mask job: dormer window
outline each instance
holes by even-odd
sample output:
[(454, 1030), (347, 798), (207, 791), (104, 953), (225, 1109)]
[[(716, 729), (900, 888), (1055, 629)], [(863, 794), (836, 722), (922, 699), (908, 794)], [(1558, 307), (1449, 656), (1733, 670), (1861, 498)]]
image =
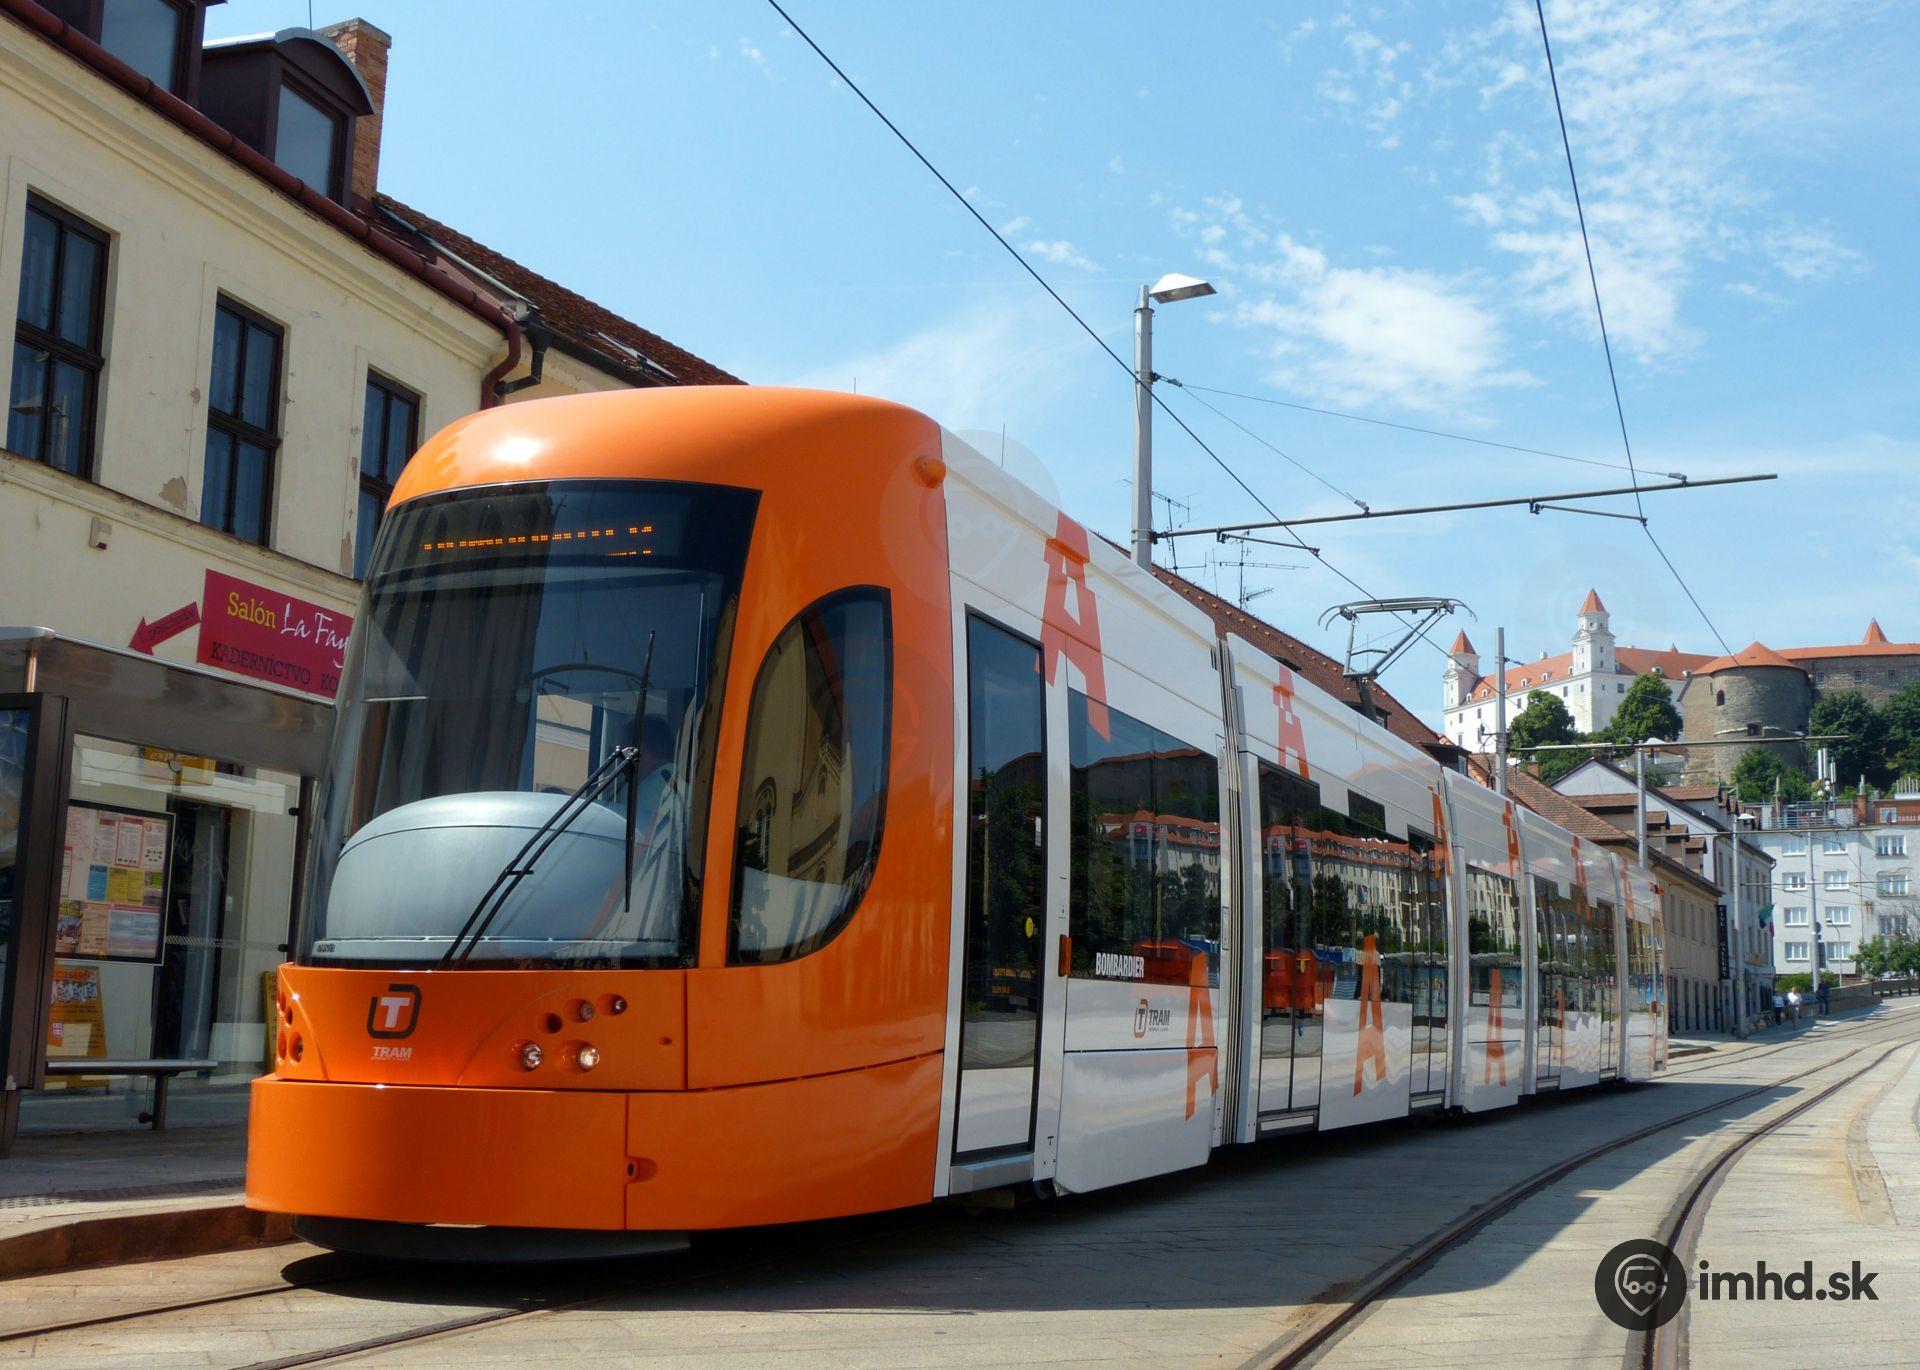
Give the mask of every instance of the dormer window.
[(373, 114), (375, 107), (366, 83), (334, 43), (313, 30), (293, 28), (271, 34), (212, 42), (204, 47), (201, 108), (211, 118), (313, 190), (338, 202), (346, 201), (355, 119)]
[(162, 89), (191, 102), (194, 98), (201, 36), (204, 28), (203, 0), (40, 0), (43, 7), (98, 43), (105, 50)]
[(174, 91), (179, 88), (188, 28), (188, 11), (168, 0), (103, 0), (100, 45), (161, 87)]
[(322, 108), (318, 103), (302, 94), (291, 82), (284, 82), (279, 89), (273, 159), (276, 164), (329, 197), (338, 198), (337, 176), (340, 168), (341, 117)]

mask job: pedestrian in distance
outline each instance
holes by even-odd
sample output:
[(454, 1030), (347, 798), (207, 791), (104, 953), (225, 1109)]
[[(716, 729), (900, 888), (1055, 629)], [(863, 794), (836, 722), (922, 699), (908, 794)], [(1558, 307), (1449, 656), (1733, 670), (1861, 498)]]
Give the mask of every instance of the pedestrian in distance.
[(1828, 1015), (1831, 1011), (1830, 1006), (1831, 1000), (1830, 996), (1831, 988), (1829, 984), (1822, 979), (1817, 994), (1817, 1010), (1820, 1015)]
[(1789, 1016), (1794, 1023), (1798, 1022), (1802, 997), (1797, 988), (1789, 991), (1787, 996)]
[(1783, 994), (1776, 990), (1772, 997), (1772, 1014), (1774, 1026), (1779, 1026), (1783, 1022), (1785, 1009), (1785, 999)]

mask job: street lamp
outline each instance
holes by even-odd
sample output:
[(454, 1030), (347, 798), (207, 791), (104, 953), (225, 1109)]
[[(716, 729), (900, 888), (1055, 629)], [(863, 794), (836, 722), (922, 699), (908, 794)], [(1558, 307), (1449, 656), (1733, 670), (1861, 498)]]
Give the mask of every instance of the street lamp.
[(1173, 302), (1213, 295), (1216, 289), (1206, 280), (1171, 272), (1150, 286), (1142, 286), (1136, 311), (1134, 496), (1133, 559), (1142, 569), (1151, 569), (1152, 525), (1152, 470), (1151, 439), (1154, 372), (1152, 368), (1152, 304)]

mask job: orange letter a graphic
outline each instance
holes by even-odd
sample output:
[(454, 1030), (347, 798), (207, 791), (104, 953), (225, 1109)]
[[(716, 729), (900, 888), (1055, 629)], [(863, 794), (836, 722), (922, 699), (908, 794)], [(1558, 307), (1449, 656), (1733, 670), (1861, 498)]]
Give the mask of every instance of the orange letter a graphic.
[(1188, 1061), (1186, 1089), (1186, 1118), (1190, 1119), (1195, 1115), (1197, 1082), (1206, 1077), (1213, 1094), (1218, 1094), (1218, 1059), (1209, 984), (1209, 960), (1205, 954), (1194, 956), (1190, 966), (1189, 1020), (1187, 1034)]
[(1483, 1083), (1491, 1083), (1496, 1062), (1499, 1070), (1498, 1084), (1505, 1086), (1508, 1082), (1508, 1074), (1505, 1062), (1505, 1045), (1503, 1037), (1502, 988), (1500, 968), (1496, 967), (1491, 969), (1490, 998), (1490, 1010), (1483, 1076)]
[(1384, 1029), (1379, 957), (1376, 935), (1368, 934), (1363, 939), (1359, 1029), (1357, 1044), (1353, 1092), (1356, 1096), (1362, 1093), (1364, 1085), (1364, 1067), (1370, 1059), (1376, 1068), (1376, 1084), (1384, 1084), (1388, 1076), (1388, 1065), (1384, 1041)]

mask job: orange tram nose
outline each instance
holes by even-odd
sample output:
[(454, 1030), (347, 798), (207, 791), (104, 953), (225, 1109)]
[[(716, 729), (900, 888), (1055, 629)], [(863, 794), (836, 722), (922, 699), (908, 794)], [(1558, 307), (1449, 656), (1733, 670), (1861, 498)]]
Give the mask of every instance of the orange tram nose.
[(938, 425), (895, 404), (731, 387), (537, 401), (473, 415), (434, 437), (409, 462), (381, 530), (342, 675), (332, 748), (314, 808), (300, 943), (277, 983), (274, 1069), (252, 1086), (247, 1198), (325, 1245), (421, 1255), (540, 1255), (652, 1249), (693, 1229), (786, 1222), (919, 1204), (933, 1198), (946, 1040), (954, 797), (950, 605)]
[[(275, 1069), (253, 1085), (247, 1191), (251, 1207), (299, 1215), (298, 1229), (326, 1245), (425, 1255), (586, 1254), (660, 1249), (691, 1229), (797, 1220), (924, 1202), (929, 1195), (940, 1074), (937, 1055), (859, 1071), (714, 1089), (687, 1089), (686, 971), (377, 971), (288, 966), (279, 981)], [(448, 1232), (459, 1243), (434, 1250), (426, 1226), (513, 1229), (488, 1243), (471, 1232)], [(881, 1135), (858, 1137), (862, 1117), (885, 1125)]]

